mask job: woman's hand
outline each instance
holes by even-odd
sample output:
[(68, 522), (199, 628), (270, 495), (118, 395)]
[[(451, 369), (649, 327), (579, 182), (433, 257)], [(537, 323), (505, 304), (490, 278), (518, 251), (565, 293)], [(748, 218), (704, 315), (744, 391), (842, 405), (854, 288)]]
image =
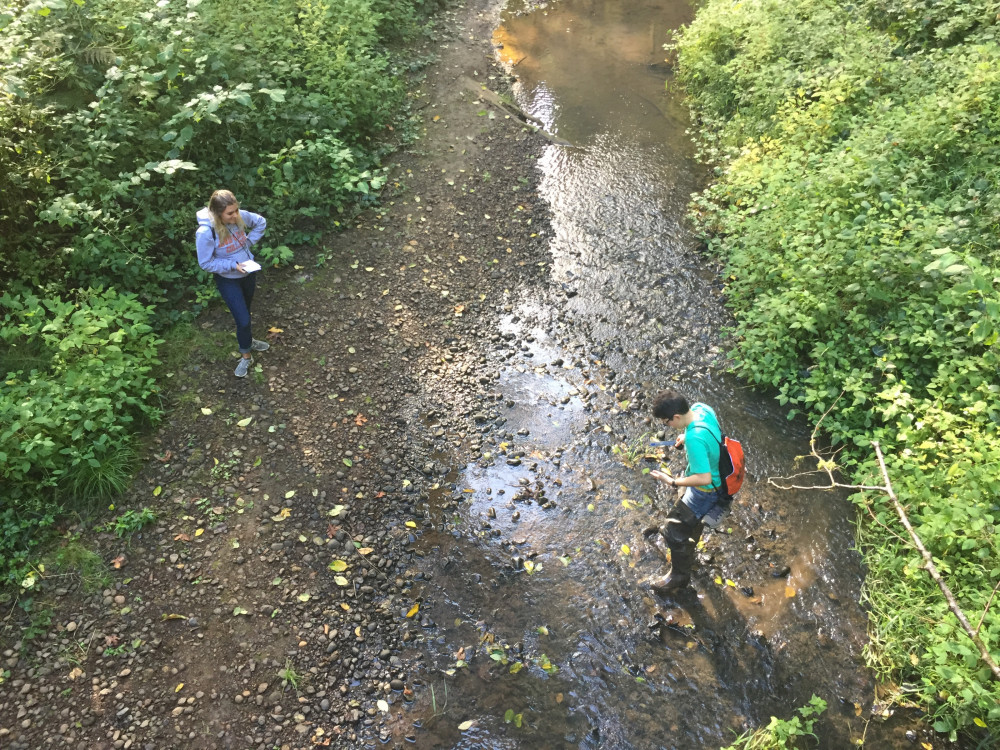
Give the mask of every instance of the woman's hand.
[(236, 270), (242, 274), (246, 274), (247, 272), (244, 268), (242, 263), (237, 263), (236, 268)]

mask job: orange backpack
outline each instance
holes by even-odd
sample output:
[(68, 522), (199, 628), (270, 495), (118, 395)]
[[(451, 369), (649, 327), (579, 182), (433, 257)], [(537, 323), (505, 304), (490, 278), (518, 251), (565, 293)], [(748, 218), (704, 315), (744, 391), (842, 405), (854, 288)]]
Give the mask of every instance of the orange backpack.
[(723, 436), (720, 446), (719, 468), (722, 486), (730, 500), (741, 489), (745, 476), (745, 460), (743, 448), (740, 442), (727, 436)]
[[(721, 487), (725, 492), (724, 502), (731, 502), (735, 494), (741, 489), (745, 476), (745, 458), (742, 443), (721, 433), (718, 469), (722, 483)], [(705, 425), (699, 424), (695, 426), (708, 430), (712, 435), (712, 430)]]

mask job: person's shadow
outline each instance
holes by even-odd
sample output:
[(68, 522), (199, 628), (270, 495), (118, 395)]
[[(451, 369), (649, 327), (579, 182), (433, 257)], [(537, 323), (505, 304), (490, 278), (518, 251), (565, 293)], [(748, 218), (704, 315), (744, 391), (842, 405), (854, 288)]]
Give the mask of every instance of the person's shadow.
[(665, 606), (671, 605), (693, 624), (693, 632), (665, 623), (659, 630), (661, 640), (667, 641), (678, 635), (694, 639), (713, 661), (717, 678), (726, 689), (737, 694), (742, 693), (741, 701), (745, 706), (758, 705), (762, 697), (774, 694), (775, 657), (770, 646), (761, 633), (752, 630), (727, 593), (719, 587), (699, 579), (706, 574), (696, 574), (695, 587), (690, 586), (669, 596), (659, 597)]

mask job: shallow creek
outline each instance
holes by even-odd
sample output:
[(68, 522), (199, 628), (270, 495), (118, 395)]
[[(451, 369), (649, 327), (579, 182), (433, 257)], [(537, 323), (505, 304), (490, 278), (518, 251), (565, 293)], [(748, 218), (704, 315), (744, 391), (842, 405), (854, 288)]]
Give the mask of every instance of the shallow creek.
[[(517, 79), (517, 103), (558, 139), (541, 158), (542, 192), (554, 213), (549, 290), (517, 296), (499, 331), (514, 350), (500, 364), (501, 419), (482, 425), (480, 458), (445, 476), (429, 501), (432, 516), (445, 521), (421, 536), (424, 610), (434, 616), (421, 689), (394, 733), (423, 747), (484, 748), (719, 748), (745, 726), (766, 724), (772, 714), (787, 717), (816, 693), (830, 703), (821, 725), (821, 747), (844, 748), (864, 730), (859, 712), (873, 703), (873, 680), (863, 667), (867, 617), (858, 602), (863, 571), (853, 543), (852, 510), (843, 494), (774, 488), (766, 480), (799, 472), (795, 457), (808, 453), (808, 432), (768, 398), (726, 374), (718, 330), (727, 324), (718, 277), (683, 225), (684, 206), (704, 174), (694, 159), (686, 110), (671, 85), (662, 45), (693, 11), (681, 0), (561, 0), (546, 6), (508, 7), (493, 39), (501, 59)], [(644, 447), (658, 427), (645, 421), (654, 390), (672, 385), (715, 407), (726, 431), (742, 440), (750, 457), (748, 482), (724, 528), (706, 533), (691, 592), (668, 600), (640, 590), (639, 581), (667, 569), (661, 553), (641, 532), (662, 517), (671, 500), (642, 470), (657, 467), (657, 452)], [(681, 470), (681, 456), (665, 457), (674, 472)]]

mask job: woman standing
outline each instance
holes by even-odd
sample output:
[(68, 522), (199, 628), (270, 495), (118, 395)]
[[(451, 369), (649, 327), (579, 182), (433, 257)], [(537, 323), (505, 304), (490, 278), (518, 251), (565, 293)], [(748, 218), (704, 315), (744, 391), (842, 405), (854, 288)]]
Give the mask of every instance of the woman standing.
[(264, 217), (241, 209), (235, 195), (230, 190), (217, 190), (212, 195), (207, 207), (197, 212), (198, 226), (196, 233), (196, 242), (198, 261), (201, 268), (214, 274), (215, 282), (220, 294), (233, 315), (236, 325), (236, 334), (241, 358), (235, 370), (236, 377), (242, 378), (246, 376), (253, 361), (251, 352), (268, 350), (269, 343), (252, 338), (250, 308), (255, 289), (257, 271), (261, 268), (253, 259), (252, 248), (263, 236), (266, 226)]

